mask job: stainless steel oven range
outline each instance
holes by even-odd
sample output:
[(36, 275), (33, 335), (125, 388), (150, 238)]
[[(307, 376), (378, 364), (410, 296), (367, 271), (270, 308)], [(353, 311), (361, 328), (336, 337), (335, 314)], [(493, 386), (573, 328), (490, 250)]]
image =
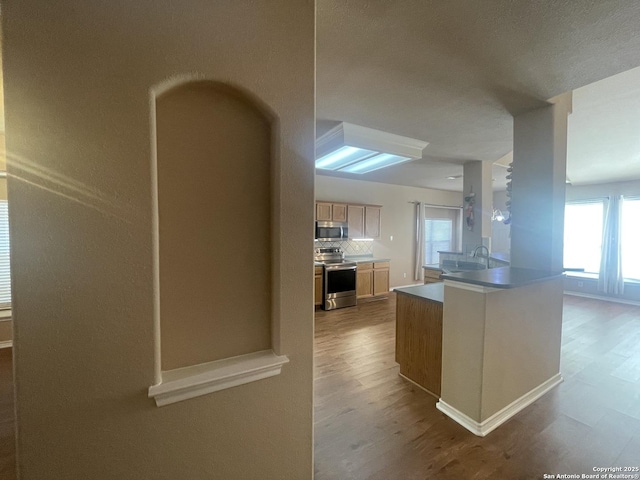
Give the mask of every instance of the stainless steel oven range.
[(314, 261), (323, 263), (323, 300), (322, 309), (329, 310), (356, 305), (356, 281), (357, 263), (344, 260), (344, 254), (339, 247), (321, 247), (315, 249)]

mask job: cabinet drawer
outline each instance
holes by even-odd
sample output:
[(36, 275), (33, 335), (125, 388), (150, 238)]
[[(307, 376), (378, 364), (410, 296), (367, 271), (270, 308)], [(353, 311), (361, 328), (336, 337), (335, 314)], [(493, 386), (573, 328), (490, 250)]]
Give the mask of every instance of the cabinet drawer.
[(323, 273), (323, 267), (321, 266), (315, 266), (315, 275), (322, 275)]
[(374, 264), (370, 262), (366, 262), (368, 263), (359, 263), (357, 267), (358, 269), (358, 271), (368, 270), (372, 270), (374, 268)]
[(388, 269), (390, 266), (390, 262), (376, 262), (373, 264), (373, 268), (376, 269), (384, 269), (384, 268)]
[(425, 277), (424, 279), (424, 283), (426, 284), (433, 283), (438, 283), (443, 281), (437, 278)]
[(442, 273), (442, 271), (440, 270), (424, 269), (424, 274), (425, 278), (430, 278), (439, 279), (439, 278)]

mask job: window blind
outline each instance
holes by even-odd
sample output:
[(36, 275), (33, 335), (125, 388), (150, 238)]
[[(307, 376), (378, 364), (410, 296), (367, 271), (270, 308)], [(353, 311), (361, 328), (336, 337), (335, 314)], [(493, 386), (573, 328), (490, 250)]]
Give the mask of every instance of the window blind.
[(10, 267), (9, 229), (8, 222), (8, 202), (5, 200), (0, 200), (0, 310), (11, 308), (11, 290)]
[(447, 251), (452, 249), (452, 220), (448, 219), (441, 219), (427, 218), (425, 221), (425, 231), (424, 240), (425, 244), (424, 253), (424, 264), (435, 264), (439, 262), (439, 256), (438, 251)]

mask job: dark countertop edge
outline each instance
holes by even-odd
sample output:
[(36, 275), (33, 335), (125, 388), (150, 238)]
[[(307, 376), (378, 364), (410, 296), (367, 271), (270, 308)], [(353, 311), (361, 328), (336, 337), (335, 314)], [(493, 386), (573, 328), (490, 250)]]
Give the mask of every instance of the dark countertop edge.
[[(505, 263), (507, 266), (510, 262), (510, 259), (506, 258), (509, 256), (507, 254), (497, 253), (492, 253), (489, 255), (489, 259), (498, 262)], [(438, 253), (453, 255), (460, 255), (458, 256), (466, 255), (465, 252), (443, 251), (438, 251)], [(486, 255), (479, 255), (478, 258), (486, 258)]]
[(422, 299), (439, 303), (444, 303), (444, 284), (440, 282), (439, 283), (435, 283), (405, 287), (394, 288), (393, 291), (398, 293), (416, 297)]
[(565, 273), (559, 272), (551, 272), (513, 267), (506, 266), (497, 268), (466, 272), (443, 274), (440, 277), (441, 279), (482, 286), (493, 288), (510, 289), (563, 277)]

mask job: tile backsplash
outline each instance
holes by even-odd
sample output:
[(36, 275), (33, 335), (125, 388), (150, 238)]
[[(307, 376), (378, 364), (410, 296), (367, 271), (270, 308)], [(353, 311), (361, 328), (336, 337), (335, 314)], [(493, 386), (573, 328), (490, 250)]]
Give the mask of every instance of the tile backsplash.
[(373, 246), (374, 242), (370, 241), (352, 241), (349, 240), (345, 241), (320, 241), (314, 242), (314, 247), (340, 247), (346, 256), (353, 255), (373, 255)]

